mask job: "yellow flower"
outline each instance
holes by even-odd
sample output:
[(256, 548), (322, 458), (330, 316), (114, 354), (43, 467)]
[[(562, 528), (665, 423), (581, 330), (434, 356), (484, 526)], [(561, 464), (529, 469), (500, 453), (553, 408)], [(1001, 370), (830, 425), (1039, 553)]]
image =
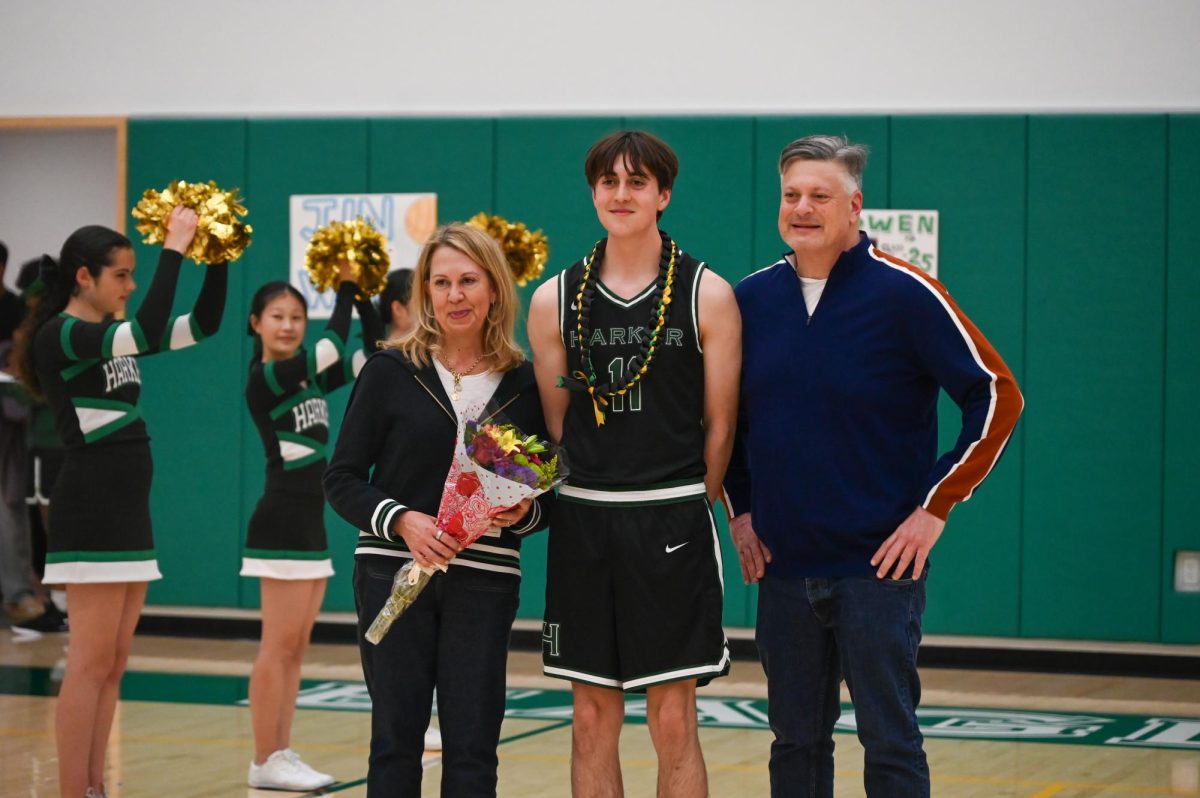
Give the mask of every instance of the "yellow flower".
[(505, 453), (510, 453), (516, 450), (520, 442), (513, 427), (508, 427), (496, 440), (497, 444), (502, 448)]

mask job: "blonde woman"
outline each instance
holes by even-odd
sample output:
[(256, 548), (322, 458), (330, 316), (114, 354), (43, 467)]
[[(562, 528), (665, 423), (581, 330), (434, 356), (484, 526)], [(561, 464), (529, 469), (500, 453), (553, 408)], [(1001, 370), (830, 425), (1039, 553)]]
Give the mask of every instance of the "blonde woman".
[[(328, 501), (343, 518), (360, 529), (354, 581), (362, 662), (372, 702), (372, 733), (367, 796), (420, 796), (423, 742), (435, 690), (443, 744), (441, 795), (496, 795), (497, 747), (503, 714), (507, 645), (518, 602), (521, 536), (544, 527), (549, 494), (496, 514), (492, 530), (465, 550), (435, 527), (435, 517), (463, 415), (490, 401), (503, 405), (506, 416), (528, 434), (547, 434), (532, 368), (513, 339), (518, 298), (500, 248), (486, 233), (461, 223), (440, 228), (423, 248), (416, 267), (410, 308), (416, 326), (368, 360), (356, 383), (324, 481)], [(425, 566), (445, 566), (378, 646), (366, 642), (362, 636), (387, 599), (396, 571), (411, 558)]]

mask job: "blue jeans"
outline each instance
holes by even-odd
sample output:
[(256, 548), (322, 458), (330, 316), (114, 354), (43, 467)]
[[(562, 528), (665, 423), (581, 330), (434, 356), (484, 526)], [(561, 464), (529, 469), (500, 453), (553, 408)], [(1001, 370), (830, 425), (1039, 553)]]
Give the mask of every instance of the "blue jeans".
[(390, 593), (394, 573), (408, 560), (383, 556), (358, 558), (353, 579), (358, 620), (359, 644), (367, 687), (372, 701), (372, 726), (367, 791), (369, 798), (419, 798), (421, 791), (423, 739), (436, 689), (440, 732), (443, 740), (441, 795), (445, 798), (496, 796), (498, 759), (497, 749), (505, 703), (507, 648), (519, 598), (519, 576), (453, 565), (447, 573), (436, 573), (414, 604), (398, 619), (378, 646), (367, 642), (363, 636)]
[(879, 798), (926, 798), (930, 793), (929, 772), (915, 713), (921, 695), (916, 660), (924, 608), (926, 571), (919, 580), (881, 580), (871, 577), (784, 579), (767, 577), (760, 583), (756, 640), (768, 683), (769, 721), (775, 735), (770, 758), (771, 795), (777, 798), (830, 798), (833, 794), (834, 758), (833, 728), (840, 714), (839, 689), (841, 678), (846, 678), (854, 705), (858, 736), (865, 749), (864, 783), (868, 797)]

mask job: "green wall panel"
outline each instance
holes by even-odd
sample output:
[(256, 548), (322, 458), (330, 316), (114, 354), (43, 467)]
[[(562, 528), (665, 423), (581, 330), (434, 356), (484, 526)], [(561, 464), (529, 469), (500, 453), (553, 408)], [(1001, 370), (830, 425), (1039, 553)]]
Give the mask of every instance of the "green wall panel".
[[(550, 254), (544, 277), (553, 276), (587, 253), (603, 232), (597, 220), (583, 172), (583, 164), (588, 148), (601, 137), (620, 128), (620, 120), (615, 118), (566, 119), (562, 118), (512, 118), (498, 120), (496, 126), (495, 212), (510, 220), (523, 222), (533, 229), (543, 229), (548, 238)], [(544, 597), (547, 535), (540, 533), (525, 540), (522, 546), (522, 581), (519, 617), (541, 619), (544, 608)], [(520, 292), (523, 309), (527, 307), (536, 283), (530, 283)], [(523, 311), (517, 323), (520, 341), (525, 342)]]
[[(248, 151), (247, 204), (254, 214), (255, 240), (240, 266), (245, 270), (247, 298), (265, 281), (288, 278), (289, 250), (289, 197), (294, 194), (333, 193), (359, 193), (368, 191), (368, 144), (367, 121), (358, 119), (286, 120), (253, 120), (249, 122)], [(326, 507), (325, 522), (336, 574), (329, 582), (324, 603), (324, 610), (354, 610), (351, 579), (356, 531)], [(265, 457), (242, 398), (238, 409), (245, 415), (244, 458), (246, 476), (242, 507), (243, 517), (247, 522), (262, 491)], [(349, 392), (348, 387), (329, 396), (331, 440), (335, 440)], [(258, 606), (258, 579), (241, 579), (241, 606)], [(252, 339), (243, 334), (243, 354), (237, 374), (242, 377), (252, 352)], [(306, 338), (311, 346), (325, 322), (317, 320), (310, 324)], [(236, 322), (240, 333), (245, 315)]]
[(369, 122), (369, 165), (368, 190), (372, 192), (436, 192), (438, 196), (438, 218), (440, 223), (464, 220), (483, 210), (490, 212), (493, 204), (494, 147), (495, 123), (492, 119), (377, 119)]
[(1200, 549), (1200, 493), (1195, 488), (1196, 476), (1200, 471), (1200, 427), (1195, 423), (1196, 398), (1200, 393), (1200, 333), (1195, 323), (1200, 316), (1200, 272), (1194, 265), (1195, 255), (1200, 249), (1200, 115), (1171, 117), (1169, 129), (1169, 195), (1168, 224), (1164, 509), (1162, 638), (1164, 642), (1200, 644), (1200, 593), (1176, 593), (1173, 587), (1175, 551)]
[[(965, 312), (995, 346), (1020, 381), (1023, 363), (1025, 266), (1026, 121), (1024, 117), (894, 117), (891, 123), (891, 208), (939, 211), (939, 278)], [(1019, 631), (1021, 452), (1020, 427), (1002, 459), (972, 499), (956, 508), (934, 551), (925, 626), (930, 633), (1017, 635)], [(939, 419), (942, 451), (951, 448), (961, 429), (961, 411), (944, 395)]]
[[(222, 326), (216, 336), (190, 349), (146, 357), (139, 362), (144, 381), (142, 399), (155, 462), (151, 509), (163, 580), (152, 583), (147, 600), (160, 604), (236, 606), (241, 545), (239, 508), (244, 476), (236, 457), (242, 437), (240, 362), (241, 329), (239, 322), (245, 311), (242, 273), (237, 265), (231, 267), (227, 306)], [(132, 120), (128, 128), (128, 188), (131, 207), (147, 188), (161, 189), (173, 179), (217, 181), (223, 188), (246, 185), (246, 124), (239, 120)], [(135, 242), (139, 289), (129, 306), (136, 310), (152, 277), (160, 249), (141, 244), (132, 219), (127, 217), (129, 235)], [(205, 268), (185, 260), (174, 306), (176, 313), (188, 313), (196, 298)]]
[(1021, 631), (1024, 636), (1154, 641), (1159, 635), (1160, 560), (1162, 511), (1165, 182), (1165, 121), (1164, 117), (1095, 117), (1033, 117), (1029, 122), (1028, 269), (1026, 382), (1024, 528), (1022, 551)]
[(777, 222), (780, 200), (778, 161), (780, 153), (788, 143), (803, 136), (823, 134), (845, 135), (853, 142), (867, 145), (871, 150), (863, 181), (864, 208), (891, 208), (889, 201), (889, 118), (880, 116), (807, 116), (802, 117), (761, 117), (756, 120), (754, 146), (755, 186), (754, 190), (753, 265), (747, 273), (775, 262), (786, 247), (779, 235)]
[[(1191, 485), (1200, 444), (1189, 406), (1200, 387), (1200, 342), (1192, 322), (1200, 310), (1200, 279), (1184, 259), (1200, 245), (1200, 116), (1014, 117), (699, 117), (443, 119), (132, 120), (129, 129), (129, 198), (176, 178), (209, 179), (244, 189), (255, 243), (234, 269), (222, 332), (196, 349), (145, 359), (143, 397), (157, 465), (152, 505), (164, 579), (150, 587), (152, 603), (255, 607), (258, 581), (236, 577), (245, 526), (262, 489), (263, 452), (243, 403), (244, 376), (252, 341), (243, 331), (251, 292), (264, 281), (287, 277), (289, 196), (295, 193), (437, 191), (441, 222), (489, 210), (544, 230), (550, 238), (552, 275), (583, 255), (602, 234), (581, 169), (586, 150), (599, 137), (622, 127), (644, 127), (664, 137), (681, 156), (681, 174), (663, 225), (731, 282), (779, 256), (777, 152), (798, 135), (841, 132), (872, 147), (864, 191), (866, 206), (940, 210), (940, 278), (1016, 372), (1029, 406), (1008, 452), (973, 500), (956, 509), (935, 553), (926, 627), (930, 632), (1199, 643), (1200, 596), (1175, 594), (1170, 583), (1175, 549), (1200, 549), (1200, 501)], [(338, 574), (329, 586), (325, 609), (350, 610), (353, 531), (329, 510), (326, 520)], [(538, 534), (523, 547), (522, 618), (539, 618), (543, 609), (546, 535)], [(726, 624), (753, 625), (756, 590), (745, 586), (721, 520), (727, 592)], [(193, 303), (203, 272), (187, 264), (180, 285), (177, 313)], [(958, 430), (958, 410), (944, 401), (941, 440), (947, 446)], [(137, 245), (143, 291), (158, 253)], [(348, 390), (330, 397), (336, 435)]]

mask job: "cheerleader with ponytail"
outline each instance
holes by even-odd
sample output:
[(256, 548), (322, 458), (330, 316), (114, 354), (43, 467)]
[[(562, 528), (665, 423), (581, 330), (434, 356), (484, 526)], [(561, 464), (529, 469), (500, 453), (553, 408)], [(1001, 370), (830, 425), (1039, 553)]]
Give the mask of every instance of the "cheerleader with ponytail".
[(139, 310), (131, 318), (120, 320), (134, 285), (135, 258), (129, 238), (102, 226), (82, 227), (65, 240), (59, 261), (43, 256), (40, 271), (44, 297), (24, 322), (16, 361), (21, 377), (34, 394), (45, 397), (67, 451), (51, 497), (45, 582), (66, 584), (71, 612), (71, 628), (65, 676), (57, 704), (56, 725), (60, 788), (62, 798), (106, 795), (103, 784), (105, 752), (128, 654), (149, 581), (159, 579), (149, 512), (152, 465), (148, 436), (139, 403), (141, 379), (136, 357), (189, 346), (217, 332), (224, 309), (227, 278), (226, 264), (209, 265), (193, 312), (173, 319), (170, 315), (182, 259), (197, 230), (195, 212), (178, 206), (171, 212), (158, 265)]
[[(261, 579), (262, 639), (250, 678), (249, 697), (256, 752), (247, 774), (249, 787), (309, 791), (333, 784), (334, 778), (307, 765), (290, 746), (291, 723), (300, 682), (300, 667), (332, 568), (324, 524), (324, 497), (321, 482), (329, 433), (327, 393), (351, 383), (383, 335), (382, 321), (356, 281), (350, 263), (341, 262), (337, 297), (333, 312), (320, 338), (309, 351), (302, 346), (307, 324), (306, 301), (297, 289), (281, 280), (264, 284), (252, 297), (248, 331), (256, 338), (255, 355), (250, 365), (245, 398), (266, 452), (266, 488), (250, 520), (240, 575)], [(350, 347), (351, 310), (356, 308), (362, 322), (363, 347)]]

